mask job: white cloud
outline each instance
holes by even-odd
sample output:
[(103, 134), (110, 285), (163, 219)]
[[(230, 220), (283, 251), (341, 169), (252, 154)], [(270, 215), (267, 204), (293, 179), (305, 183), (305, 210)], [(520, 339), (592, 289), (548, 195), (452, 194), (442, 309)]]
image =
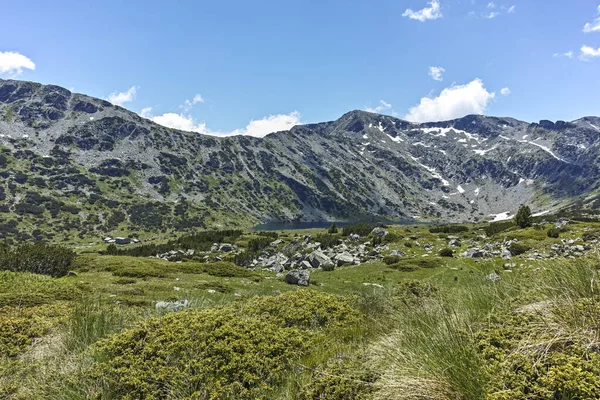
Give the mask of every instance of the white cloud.
[(596, 57), (600, 57), (600, 48), (596, 49), (592, 47), (584, 45), (585, 46), (582, 46), (580, 50), (581, 50), (580, 58), (584, 60), (588, 60), (588, 59)]
[(502, 96), (507, 96), (511, 94), (511, 90), (507, 87), (503, 88), (502, 88), (500, 92)]
[(597, 14), (597, 18), (596, 18), (590, 23), (586, 23), (583, 28), (583, 32), (587, 33), (596, 32), (600, 32), (600, 6), (598, 6), (596, 16)]
[(431, 6), (430, 7), (426, 7), (418, 11), (414, 11), (411, 9), (407, 9), (402, 15), (403, 17), (407, 17), (411, 19), (417, 20), (421, 22), (425, 22), (427, 20), (434, 20), (442, 17), (443, 16), (440, 9), (440, 5), (439, 0), (433, 0), (427, 3)]
[(140, 115), (145, 118), (151, 118), (152, 111), (152, 107), (146, 107), (141, 110)]
[(556, 57), (565, 57), (570, 58), (572, 59), (574, 55), (573, 51), (570, 50), (564, 53), (554, 53), (553, 56)]
[(289, 114), (282, 114), (272, 115), (256, 120), (251, 120), (245, 128), (235, 130), (231, 132), (225, 132), (213, 131), (208, 128), (205, 123), (199, 123), (190, 115), (174, 113), (166, 113), (157, 116), (153, 116), (151, 107), (141, 109), (140, 115), (145, 118), (149, 119), (158, 124), (171, 128), (186, 131), (216, 136), (224, 136), (245, 135), (259, 137), (263, 137), (270, 133), (291, 129), (293, 126), (301, 124), (301, 115), (296, 111)]
[(488, 19), (492, 19), (498, 16), (500, 14), (497, 12), (491, 12), (488, 14), (484, 14), (483, 17)]
[(227, 135), (245, 135), (257, 137), (263, 137), (270, 133), (291, 129), (293, 126), (301, 124), (301, 114), (296, 111), (289, 114), (283, 114), (271, 115), (258, 120), (251, 120), (245, 128), (241, 129), (237, 129)]
[(487, 6), (489, 8), (495, 8), (496, 6), (497, 5), (493, 2), (489, 2)]
[(35, 64), (32, 60), (25, 56), (19, 53), (15, 52), (0, 52), (0, 74), (8, 74), (12, 76), (17, 76), (23, 73), (23, 69), (35, 70)]
[(404, 118), (410, 121), (419, 122), (440, 121), (458, 118), (470, 114), (480, 114), (484, 112), (490, 102), (495, 96), (495, 92), (487, 92), (481, 79), (476, 79), (464, 85), (454, 85), (443, 90), (438, 97), (433, 98), (425, 97), (421, 99), (418, 105), (410, 109), (408, 113)]
[(508, 13), (512, 13), (511, 14), (515, 12), (515, 8), (516, 6), (514, 5), (508, 8)]
[(381, 113), (382, 111), (389, 110), (393, 107), (392, 106), (391, 104), (384, 101), (385, 100), (380, 100), (379, 105), (374, 108), (368, 107), (365, 108), (365, 111), (375, 113)]
[(432, 66), (430, 67), (429, 68), (429, 74), (434, 80), (438, 81), (442, 81), (443, 79), (443, 77), (442, 76), (445, 71), (446, 70), (442, 67), (438, 67)]
[(198, 103), (204, 103), (205, 101), (201, 95), (200, 94), (196, 94), (192, 99), (193, 100), (185, 100), (184, 104), (182, 107), (185, 109), (183, 110), (189, 111), (192, 107), (194, 105)]
[(122, 92), (114, 92), (110, 94), (107, 98), (108, 101), (116, 105), (121, 106), (125, 103), (135, 100), (137, 89), (134, 85), (127, 90), (128, 91)]
[[(147, 111), (146, 115), (142, 115), (158, 124), (171, 128), (185, 131), (194, 132), (205, 134), (212, 134), (207, 128), (205, 123), (198, 123), (190, 116), (174, 113), (165, 113), (159, 116), (150, 116)], [(141, 111), (143, 114), (146, 109)]]

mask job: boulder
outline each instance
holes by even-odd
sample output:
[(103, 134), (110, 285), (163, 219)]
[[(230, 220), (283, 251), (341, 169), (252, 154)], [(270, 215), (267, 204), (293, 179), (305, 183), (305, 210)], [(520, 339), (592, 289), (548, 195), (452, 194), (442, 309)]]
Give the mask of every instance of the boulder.
[(348, 252), (344, 252), (344, 253), (337, 254), (334, 258), (338, 267), (344, 265), (353, 264), (354, 262), (354, 257), (350, 254)]
[(67, 276), (72, 276), (76, 277), (79, 275), (76, 272), (72, 271), (68, 271), (67, 274)]
[(163, 310), (176, 312), (188, 307), (190, 307), (190, 302), (187, 300), (178, 300), (176, 301), (163, 301), (157, 302), (155, 306), (156, 310)]
[(308, 286), (310, 282), (310, 272), (305, 270), (292, 270), (287, 273), (285, 278), (285, 282), (289, 284), (293, 284), (301, 286)]
[(379, 227), (375, 227), (371, 232), (372, 235), (378, 237), (385, 237), (389, 232)]
[(131, 244), (129, 243), (131, 242), (130, 238), (120, 237), (116, 237), (115, 239), (115, 243), (121, 245)]
[(351, 242), (352, 241), (355, 242), (360, 240), (360, 235), (356, 234), (351, 234), (349, 238)]
[(317, 250), (316, 250), (309, 254), (309, 255), (307, 259), (312, 266), (314, 268), (318, 268), (324, 266), (328, 266), (333, 265), (333, 263), (331, 259), (321, 251)]
[(512, 258), (512, 256), (510, 250), (506, 249), (508, 248), (503, 247), (501, 251), (501, 258), (507, 260), (513, 259)]
[(390, 252), (390, 256), (396, 256), (403, 257), (407, 254), (399, 250), (393, 250), (391, 251)]
[(299, 262), (299, 268), (303, 270), (310, 269), (312, 268), (312, 266), (310, 262), (306, 260)]
[(456, 239), (451, 239), (448, 243), (449, 246), (456, 247), (460, 247), (461, 245), (460, 241)]
[(486, 251), (480, 248), (472, 248), (463, 253), (463, 257), (468, 258), (482, 258), (487, 256), (488, 255)]
[(282, 239), (278, 239), (270, 243), (271, 248), (272, 247), (276, 247), (284, 242)]
[(234, 250), (234, 246), (231, 244), (227, 243), (223, 243), (218, 247), (218, 251), (223, 252), (230, 252)]

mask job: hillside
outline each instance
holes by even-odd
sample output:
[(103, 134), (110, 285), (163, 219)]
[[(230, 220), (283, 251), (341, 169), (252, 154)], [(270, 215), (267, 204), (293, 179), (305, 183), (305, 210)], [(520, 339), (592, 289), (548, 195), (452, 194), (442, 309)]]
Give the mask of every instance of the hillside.
[(259, 138), (241, 136), (215, 137), (165, 128), (113, 104), (55, 86), (16, 80), (0, 80), (0, 218), (0, 237), (51, 239), (83, 238), (118, 232), (182, 231), (194, 228), (249, 226), (264, 221), (296, 220), (300, 221), (381, 219), (454, 222), (493, 219), (495, 215), (515, 211), (519, 204), (530, 204), (535, 213), (556, 209), (580, 199), (591, 202), (599, 186), (600, 118), (588, 117), (573, 121), (527, 123), (513, 119), (471, 115), (460, 119), (434, 123), (415, 124), (392, 117), (352, 110), (335, 121), (305, 125)]

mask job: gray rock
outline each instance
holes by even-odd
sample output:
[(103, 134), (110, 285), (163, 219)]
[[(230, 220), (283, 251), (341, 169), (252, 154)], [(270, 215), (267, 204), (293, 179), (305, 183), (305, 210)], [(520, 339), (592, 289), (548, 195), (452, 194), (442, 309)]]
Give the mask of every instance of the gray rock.
[(310, 254), (309, 255), (307, 259), (312, 266), (313, 268), (317, 268), (325, 266), (329, 266), (333, 265), (333, 263), (331, 259), (321, 251), (317, 250), (315, 251), (314, 251)]
[(488, 253), (484, 250), (480, 248), (472, 248), (474, 249), (470, 249), (463, 253), (463, 257), (468, 258), (482, 258), (488, 256)]
[(156, 310), (163, 310), (176, 312), (188, 307), (190, 307), (190, 302), (187, 300), (178, 300), (176, 301), (163, 301), (157, 302), (155, 306)]
[(399, 250), (393, 250), (391, 251), (390, 252), (390, 256), (398, 256), (403, 257), (407, 254)]
[(378, 237), (385, 237), (389, 232), (379, 227), (375, 227), (371, 232), (372, 235)]
[(495, 272), (493, 272), (486, 276), (486, 279), (491, 281), (493, 282), (497, 281), (501, 279), (500, 275), (499, 275)]
[(306, 260), (299, 262), (299, 268), (303, 270), (310, 269), (312, 268), (312, 266), (310, 262)]
[(219, 246), (218, 251), (225, 252), (230, 252), (234, 250), (234, 245), (228, 243), (224, 243)]
[(285, 278), (285, 282), (289, 284), (293, 284), (301, 286), (309, 286), (310, 280), (310, 272), (305, 270), (292, 270), (287, 273)]
[(360, 235), (356, 234), (351, 234), (349, 238), (351, 240), (349, 241), (355, 242), (360, 240)]
[(132, 243), (131, 242), (130, 238), (120, 237), (116, 237), (115, 239), (115, 243), (120, 245), (124, 245)]
[(334, 259), (335, 260), (338, 267), (344, 265), (353, 264), (355, 260), (353, 256), (347, 252), (337, 254)]
[(449, 246), (456, 247), (460, 247), (461, 245), (460, 241), (456, 239), (451, 239), (448, 243)]
[(512, 258), (512, 256), (509, 250), (508, 249), (503, 247), (501, 251), (501, 258), (507, 260), (513, 259)]
[(79, 275), (76, 272), (72, 271), (68, 271), (67, 274), (67, 276), (72, 276), (76, 277)]

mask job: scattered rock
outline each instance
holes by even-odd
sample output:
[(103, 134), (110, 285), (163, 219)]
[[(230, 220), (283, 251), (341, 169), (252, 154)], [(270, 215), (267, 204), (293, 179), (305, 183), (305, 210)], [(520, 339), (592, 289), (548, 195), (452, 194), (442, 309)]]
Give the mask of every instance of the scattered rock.
[(293, 284), (301, 286), (309, 286), (310, 280), (310, 272), (305, 270), (292, 270), (287, 273), (285, 278), (285, 282), (289, 284)]
[(187, 300), (178, 300), (176, 301), (170, 301), (172, 302), (163, 301), (157, 302), (155, 306), (156, 310), (163, 310), (176, 312), (188, 307), (190, 307), (190, 302)]
[(385, 237), (389, 232), (379, 227), (375, 227), (371, 232), (372, 235), (378, 237)]

